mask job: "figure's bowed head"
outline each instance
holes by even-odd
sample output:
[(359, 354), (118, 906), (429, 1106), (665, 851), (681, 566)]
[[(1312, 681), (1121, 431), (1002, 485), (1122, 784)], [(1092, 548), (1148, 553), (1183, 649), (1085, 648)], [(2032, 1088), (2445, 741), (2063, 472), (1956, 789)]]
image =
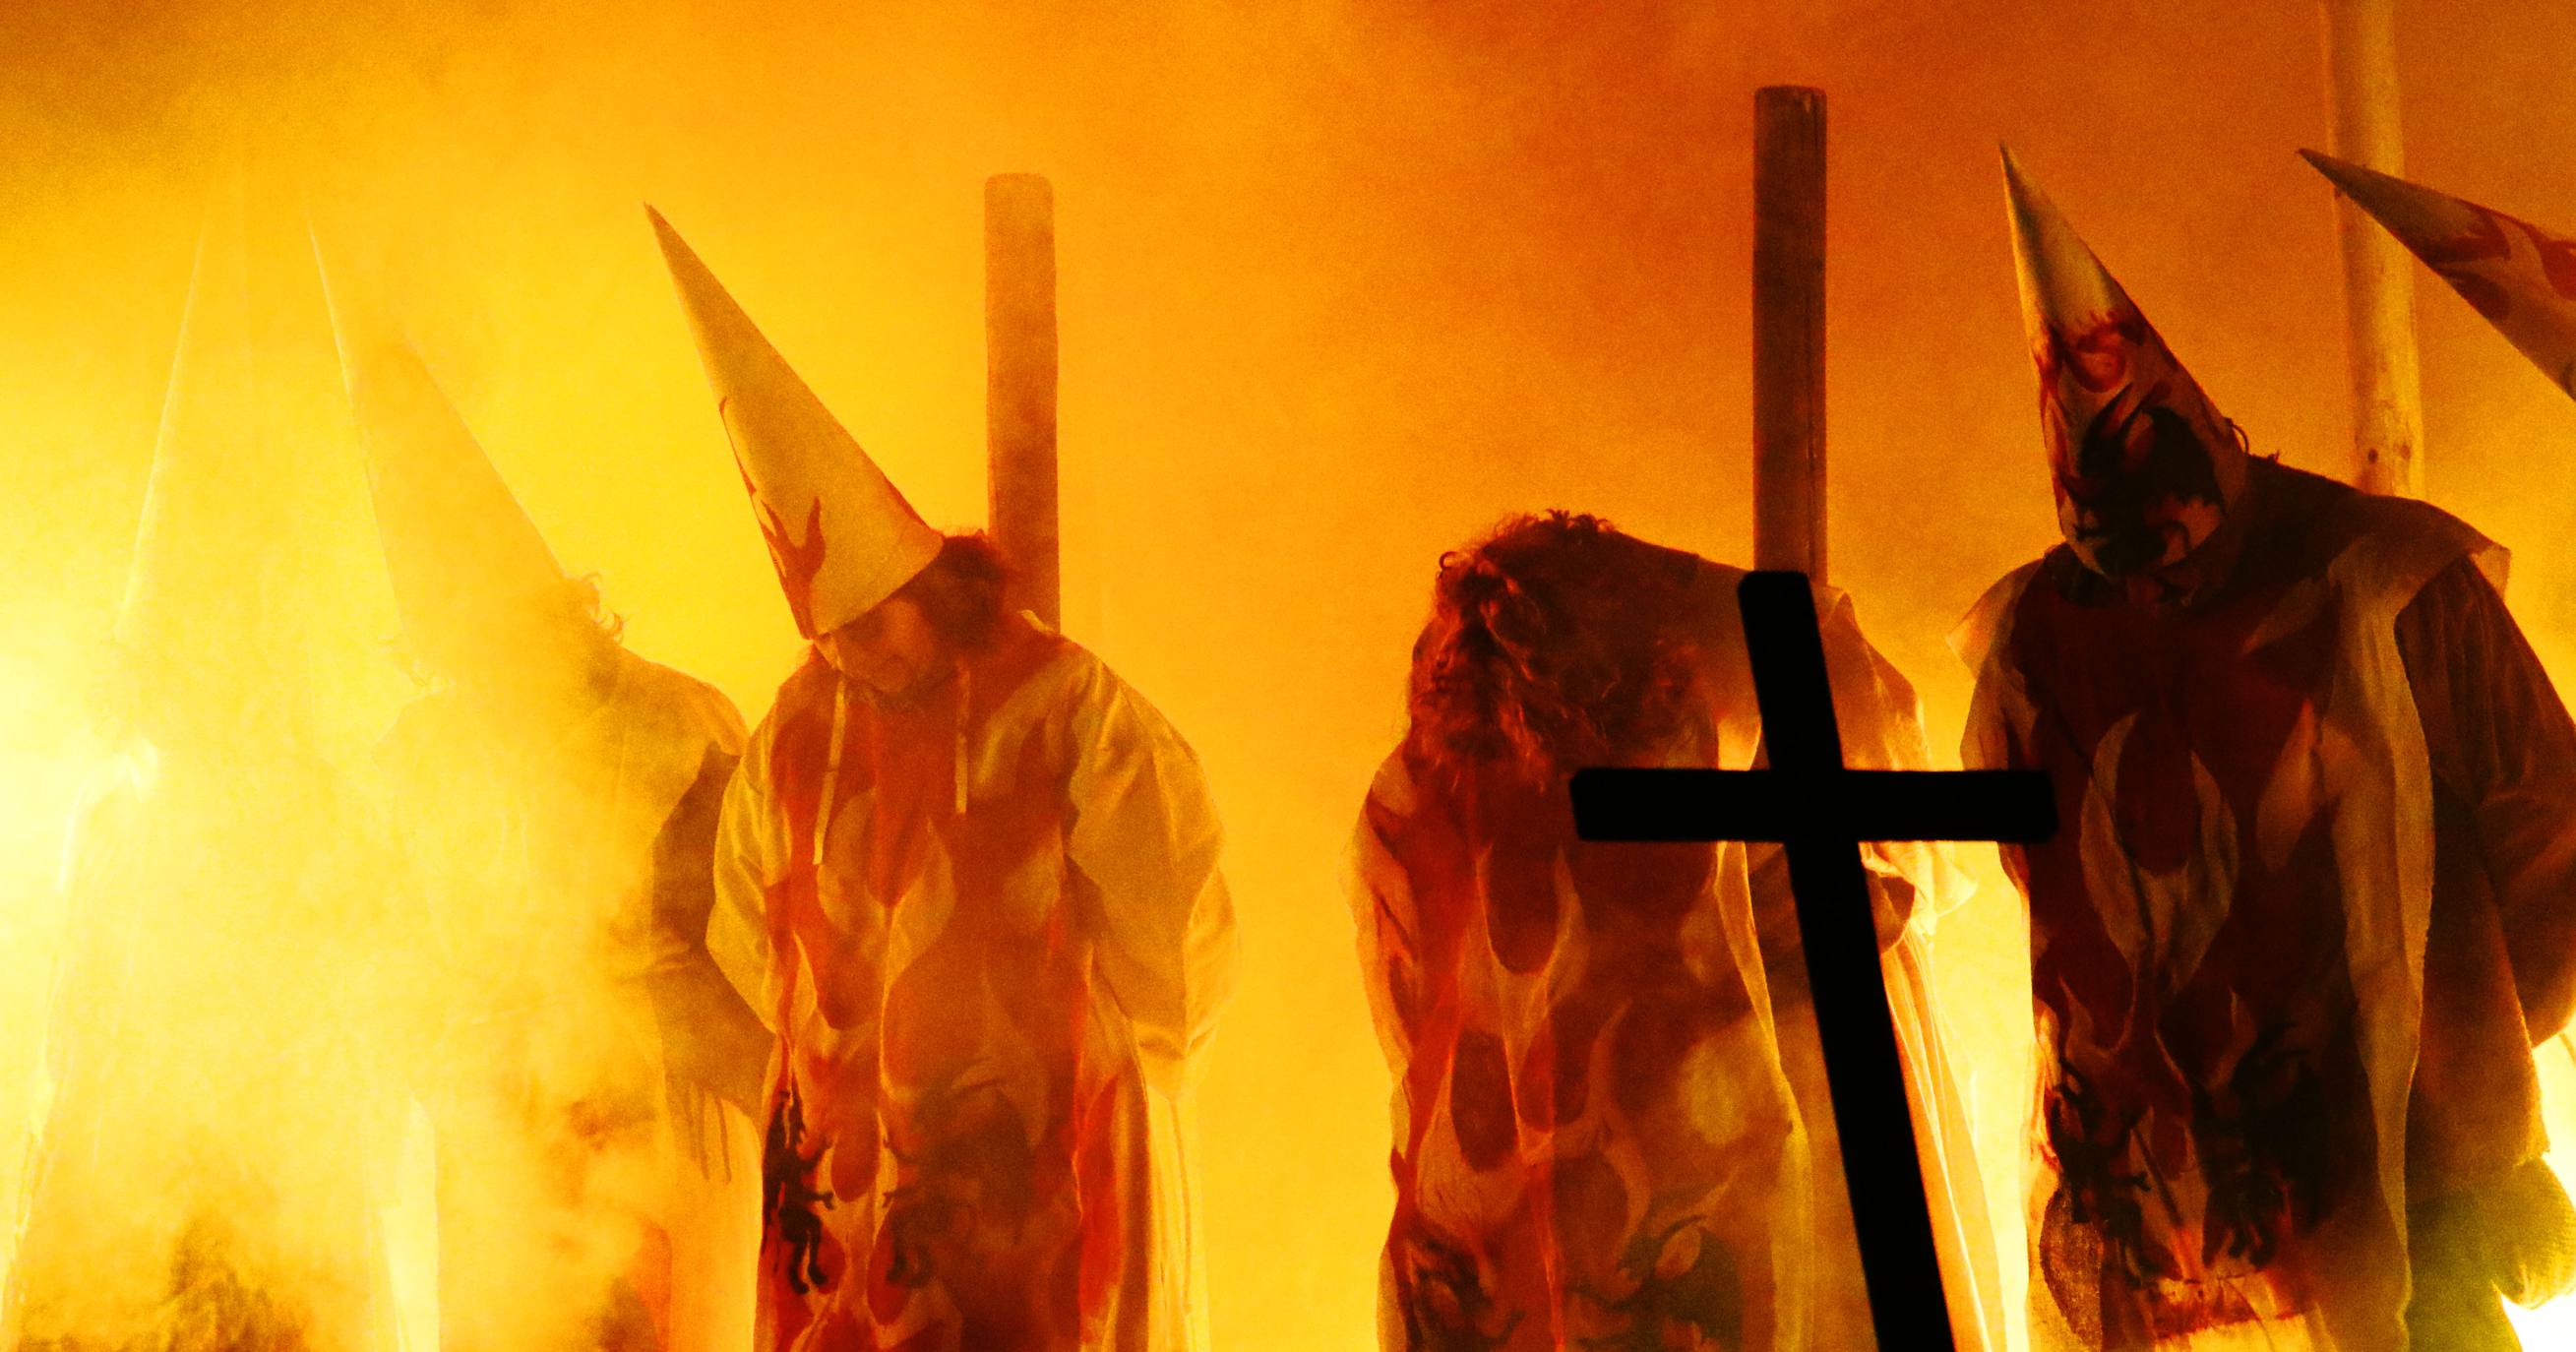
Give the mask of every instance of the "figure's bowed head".
[(1700, 655), (1683, 626), (1699, 564), (1695, 557), (1629, 536), (1594, 516), (1554, 511), (1508, 519), (1477, 543), (1443, 557), (1430, 617), (1415, 646), (1410, 680), (1408, 753), (1423, 771), (1453, 777), (1502, 775), (1553, 789), (1585, 765), (1655, 765), (1692, 720), (1693, 668)]
[(776, 350), (704, 263), (663, 217), (647, 209), (696, 343), (760, 531), (798, 630), (844, 678), (892, 698), (919, 693), (937, 682), (954, 653), (982, 645), (1000, 614), (1001, 561), (981, 536), (944, 536), (925, 523), (896, 487)]
[(984, 534), (975, 533), (947, 535), (930, 563), (887, 598), (850, 621), (814, 638), (814, 649), (843, 679), (862, 686), (888, 702), (905, 703), (939, 686), (962, 655), (988, 646), (1003, 616), (1006, 572), (999, 552)]
[(614, 679), (622, 634), (622, 618), (608, 610), (596, 583), (587, 577), (565, 577), (509, 606), (497, 606), (444, 625), (416, 624), (406, 631), (403, 652), (415, 673), (497, 711), (526, 712), (551, 717), (586, 706), (597, 691)]
[(2216, 533), (2245, 486), (2247, 448), (2235, 424), (2223, 417), (2115, 279), (2006, 151), (2005, 170), (2025, 322), (2040, 383), (2039, 405), (2062, 533), (2075, 556), (2096, 572), (2111, 578), (2141, 577), (2178, 565)]

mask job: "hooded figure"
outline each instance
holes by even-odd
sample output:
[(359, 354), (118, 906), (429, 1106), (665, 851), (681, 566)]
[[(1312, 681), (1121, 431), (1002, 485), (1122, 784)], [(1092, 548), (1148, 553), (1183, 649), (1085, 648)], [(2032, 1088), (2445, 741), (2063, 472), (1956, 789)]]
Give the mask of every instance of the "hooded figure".
[(2302, 156), (2439, 275), (2561, 389), (2576, 396), (2576, 241), (2491, 209), (2314, 151), (2301, 151)]
[(712, 947), (776, 1032), (765, 1098), (759, 1337), (762, 1352), (853, 1349), (1173, 1350), (1198, 1345), (1181, 1126), (1188, 1085), (1235, 966), (1231, 905), (1218, 869), (1220, 831), (1199, 766), (1174, 728), (1095, 656), (1001, 601), (1001, 561), (981, 536), (942, 536), (925, 524), (659, 215), (652, 217), (794, 619), (813, 647), (753, 736), (724, 805)]
[(757, 1156), (750, 1122), (767, 1035), (706, 952), (716, 815), (744, 737), (738, 713), (715, 688), (626, 651), (588, 583), (569, 579), (412, 348), (353, 296), (343, 272), (331, 297), (344, 374), (366, 443), (372, 497), (408, 651), (440, 687), (404, 708), (380, 751), (393, 783), (435, 975), (415, 1004), (436, 1043), (444, 1345), (464, 1349), (529, 1345), (734, 1352), (750, 1334)]
[[(1372, 1011), (1395, 1076), (1395, 1208), (1381, 1263), (1381, 1343), (1388, 1350), (1625, 1348), (1864, 1349), (1874, 1344), (1784, 855), (1777, 846), (1587, 844), (1574, 839), (1567, 780), (1586, 765), (1748, 768), (1760, 762), (1760, 725), (1735, 593), (1742, 571), (1626, 536), (1592, 516), (1521, 517), (1442, 562), (1432, 615), (1414, 650), (1408, 735), (1376, 776), (1356, 836), (1352, 898)], [(1958, 1346), (2002, 1348), (1994, 1255), (1965, 1119), (1926, 1008), (1922, 944), (1911, 923), (1959, 896), (1958, 876), (1934, 846), (1872, 845), (1868, 858)], [(1915, 691), (1862, 637), (1847, 598), (1823, 591), (1817, 604), (1847, 758), (1862, 768), (1921, 768), (1927, 761)]]
[[(2065, 515), (2068, 542), (1994, 586), (1953, 640), (1978, 676), (1964, 750), (1970, 767), (2045, 770), (2059, 794), (2059, 838), (2002, 852), (2029, 905), (2039, 1073), (2031, 1220), (2035, 1341), (2082, 1348), (2497, 1349), (2515, 1346), (2498, 1295), (2533, 1304), (2565, 1287), (2571, 1254), (2569, 1204), (2544, 1162), (2531, 1046), (2565, 1024), (2576, 995), (2576, 731), (2496, 592), (2501, 551), (2448, 514), (2251, 458), (2099, 264), (2007, 159), (2007, 183), (2043, 391), (2043, 427), (2062, 501), (2144, 503), (2137, 517)], [(2067, 437), (2104, 423), (2159, 430), (2077, 450), (2070, 485)], [(2164, 552), (2100, 547), (2142, 516), (2160, 529)], [(2142, 463), (2165, 467), (2133, 492), (2123, 472)]]
[(279, 417), (287, 360), (255, 322), (242, 204), (214, 211), (196, 258), (101, 710), (119, 750), (86, 787), (69, 833), (63, 878), (64, 929), (46, 1038), (50, 1102), (37, 1144), (16, 1263), (0, 1283), (0, 1346), (296, 1349), (302, 1352), (378, 1352), (406, 1332), (378, 1219), (400, 1196), (395, 1164), (403, 1122), (371, 968), (385, 921), (381, 855), (314, 728), (305, 495), (327, 472), (304, 428)]
[(2233, 424), (2222, 417), (2124, 291), (2007, 154), (2005, 162), (2021, 299), (2038, 376), (2041, 423), (2062, 531), (2078, 558), (2106, 576), (2134, 577), (2177, 564), (2215, 533), (2243, 488), (2247, 456)]

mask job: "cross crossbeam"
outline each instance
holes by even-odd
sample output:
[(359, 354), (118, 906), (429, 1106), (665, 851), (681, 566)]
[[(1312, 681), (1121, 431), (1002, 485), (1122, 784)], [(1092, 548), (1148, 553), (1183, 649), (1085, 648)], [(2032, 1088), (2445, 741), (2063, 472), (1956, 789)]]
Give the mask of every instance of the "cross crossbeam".
[(1784, 845), (1872, 1316), (1881, 1348), (1945, 1351), (1955, 1346), (1887, 995), (1868, 885), (1858, 846), (1871, 841), (2041, 841), (2057, 830), (2054, 798), (2044, 772), (1856, 771), (1845, 767), (1810, 582), (1804, 573), (1758, 571), (1745, 575), (1737, 592), (1770, 768), (1752, 771), (1587, 769), (1570, 785), (1579, 836), (1596, 841), (1767, 841)]
[[(1854, 841), (2044, 840), (2055, 817), (2044, 797), (2035, 804), (2014, 787), (2027, 771), (1894, 771), (1846, 770), (1818, 777), (1777, 770), (1653, 770), (1603, 769), (1583, 772), (1584, 789), (1578, 800), (1578, 827), (1585, 839), (1610, 842), (1739, 841), (1789, 844), (1811, 834), (1816, 820), (1839, 820)], [(2004, 812), (2030, 814), (2026, 819), (1997, 815), (1999, 802)]]

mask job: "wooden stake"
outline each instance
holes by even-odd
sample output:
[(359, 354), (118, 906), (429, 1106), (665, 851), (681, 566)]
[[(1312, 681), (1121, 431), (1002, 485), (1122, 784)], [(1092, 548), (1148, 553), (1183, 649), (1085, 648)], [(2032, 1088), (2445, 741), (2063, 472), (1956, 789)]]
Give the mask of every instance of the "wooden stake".
[[(2368, 491), (2416, 496), (2422, 493), (2420, 378), (2413, 326), (2412, 263), (2402, 246), (2342, 194), (2332, 194), (2344, 267), (2355, 456), (2354, 482)], [(2395, 0), (2321, 0), (2331, 115), (2330, 150), (2336, 156), (2391, 175), (2403, 172), (2395, 54)]]
[(1758, 569), (1801, 571), (1820, 583), (1826, 580), (1824, 370), (1825, 107), (1823, 91), (1794, 85), (1759, 88), (1755, 97), (1753, 337), (1755, 564)]
[(1051, 626), (1061, 626), (1057, 412), (1058, 362), (1052, 193), (1046, 178), (1032, 174), (1003, 174), (987, 179), (985, 197), (988, 459), (988, 519), (993, 537), (1015, 574), (1009, 603), (1036, 614)]

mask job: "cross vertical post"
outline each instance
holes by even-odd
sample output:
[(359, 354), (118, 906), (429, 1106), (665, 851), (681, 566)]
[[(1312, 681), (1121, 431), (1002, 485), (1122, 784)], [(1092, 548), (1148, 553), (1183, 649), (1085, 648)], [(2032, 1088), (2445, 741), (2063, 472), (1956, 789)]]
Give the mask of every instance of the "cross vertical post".
[[(2357, 486), (2379, 493), (2421, 497), (2423, 420), (2413, 304), (2413, 264), (2402, 245), (2341, 193), (2332, 195), (2343, 265)], [(2328, 151), (2363, 167), (2394, 175), (2403, 172), (2395, 42), (2396, 0), (2321, 0), (2330, 123)]]
[(1754, 551), (1756, 568), (1803, 571), (1821, 581), (1825, 575), (1825, 255), (1826, 165), (1825, 100), (1822, 89), (1771, 85), (1756, 91), (1754, 153), (1753, 346)]
[(988, 519), (993, 538), (1012, 570), (1010, 604), (1034, 612), (1050, 626), (1061, 627), (1058, 429), (1058, 343), (1053, 205), (1049, 180), (1034, 173), (992, 175), (985, 188), (988, 481)]
[(2056, 832), (2055, 804), (2044, 772), (1868, 771), (1845, 768), (1809, 578), (1796, 572), (1752, 572), (1738, 589), (1769, 769), (1747, 771), (1586, 769), (1571, 784), (1578, 836), (1597, 841), (1769, 841), (1784, 845), (1871, 1311), (1881, 1347), (1941, 1351), (1955, 1346), (1884, 979), (1872, 901), (1857, 847), (1869, 841), (1988, 840), (2032, 843)]

